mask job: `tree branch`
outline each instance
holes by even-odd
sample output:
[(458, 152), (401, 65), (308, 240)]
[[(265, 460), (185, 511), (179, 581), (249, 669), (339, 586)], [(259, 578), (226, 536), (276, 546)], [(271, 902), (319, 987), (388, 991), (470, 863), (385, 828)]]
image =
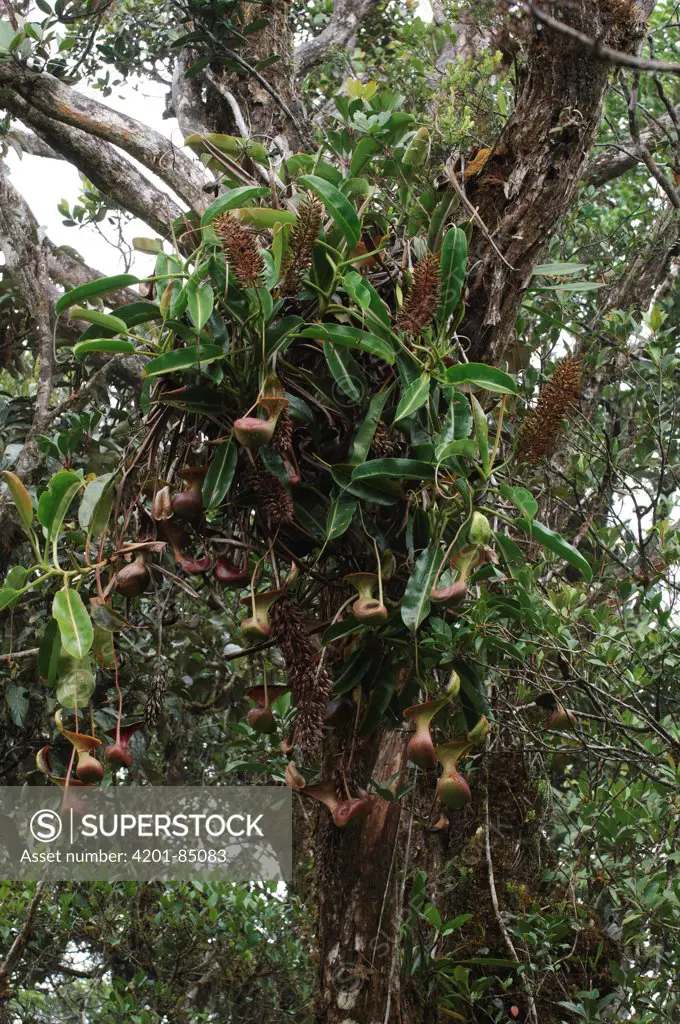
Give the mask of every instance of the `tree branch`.
[(121, 148), (160, 178), (197, 213), (202, 213), (208, 203), (202, 187), (209, 180), (199, 166), (184, 153), (178, 150), (169, 139), (140, 122), (80, 93), (47, 73), (37, 73), (18, 67), (14, 62), (0, 63), (0, 84), (12, 90), (43, 115)]
[(89, 178), (100, 191), (130, 213), (144, 221), (164, 237), (170, 235), (172, 222), (182, 214), (182, 210), (169, 196), (154, 185), (127, 159), (112, 145), (81, 130), (44, 114), (15, 93), (0, 97), (0, 103), (32, 128), (40, 137)]
[[(592, 162), (585, 178), (585, 183), (597, 187), (619, 177), (642, 161), (642, 156), (634, 140), (630, 138), (619, 145), (607, 149)], [(640, 142), (651, 154), (668, 137), (668, 133), (673, 129), (674, 123), (670, 114), (665, 114), (649, 124), (639, 135)], [(674, 110), (676, 117), (680, 117), (680, 103)]]
[(300, 44), (294, 51), (295, 70), (298, 75), (303, 75), (324, 60), (331, 48), (348, 49), (352, 46), (357, 31), (361, 22), (379, 0), (335, 0), (332, 14), (328, 25), (316, 36)]

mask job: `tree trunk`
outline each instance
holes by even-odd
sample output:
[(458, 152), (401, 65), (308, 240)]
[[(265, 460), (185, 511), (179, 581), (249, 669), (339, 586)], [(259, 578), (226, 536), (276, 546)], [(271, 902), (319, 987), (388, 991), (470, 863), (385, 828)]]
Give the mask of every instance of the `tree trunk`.
[[(472, 268), (468, 284), (467, 312), (459, 333), (469, 344), (468, 358), (497, 364), (508, 356), (513, 343), (516, 317), (531, 277), (563, 215), (570, 209), (587, 166), (609, 80), (611, 66), (577, 43), (552, 29), (538, 28), (530, 45), (517, 103), (500, 138), (477, 175), (467, 182), (468, 211), (475, 227), (468, 265)], [(642, 4), (581, 0), (579, 4), (556, 8), (553, 15), (590, 36), (622, 50), (633, 51), (656, 0), (647, 0)]]

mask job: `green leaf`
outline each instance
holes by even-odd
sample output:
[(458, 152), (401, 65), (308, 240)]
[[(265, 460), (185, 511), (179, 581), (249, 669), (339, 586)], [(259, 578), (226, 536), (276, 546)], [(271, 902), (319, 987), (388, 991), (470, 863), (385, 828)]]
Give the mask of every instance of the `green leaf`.
[(336, 539), (344, 534), (349, 527), (357, 507), (357, 500), (353, 498), (346, 498), (342, 497), (337, 499), (331, 504), (326, 521), (326, 540), (331, 541)]
[(114, 669), (116, 665), (116, 658), (114, 642), (114, 634), (112, 630), (106, 629), (96, 625), (94, 628), (93, 651), (96, 662), (104, 669)]
[(53, 600), (52, 611), (53, 617), (58, 621), (62, 646), (66, 652), (75, 658), (82, 660), (92, 646), (94, 635), (92, 623), (78, 592), (70, 588), (65, 587), (56, 593)]
[(405, 591), (401, 606), (402, 621), (412, 632), (416, 632), (430, 610), (430, 594), (442, 557), (442, 553), (438, 544), (432, 543), (419, 555)]
[(570, 281), (548, 286), (541, 286), (535, 289), (537, 291), (561, 291), (571, 293), (583, 293), (596, 291), (604, 287), (603, 283), (587, 281)]
[(86, 707), (88, 701), (94, 692), (95, 688), (95, 678), (91, 668), (91, 663), (89, 658), (80, 659), (69, 657), (61, 659), (56, 697), (58, 702), (65, 708)]
[(196, 347), (190, 347), (173, 350), (155, 358), (146, 365), (143, 372), (146, 377), (151, 377), (180, 371), (195, 370), (223, 358), (225, 353), (222, 347), (212, 344), (206, 344)]
[[(107, 473), (98, 477), (87, 484), (79, 508), (78, 515), (79, 523), (82, 529), (87, 531), (90, 526), (98, 506), (102, 499), (106, 502), (109, 497), (108, 492), (116, 475), (115, 473)], [(108, 503), (110, 508), (110, 500)]]
[(361, 223), (355, 209), (342, 193), (333, 185), (325, 179), (312, 175), (304, 175), (299, 178), (299, 184), (311, 189), (324, 203), (334, 222), (343, 235), (351, 250), (357, 245), (361, 236)]
[(73, 348), (74, 357), (82, 359), (87, 355), (91, 353), (130, 354), (135, 353), (135, 347), (134, 343), (128, 340), (112, 338), (100, 338), (96, 339), (77, 342)]
[(73, 319), (85, 321), (103, 328), (117, 332), (127, 333), (127, 324), (120, 318), (112, 314), (108, 314), (97, 310), (93, 310), (77, 306), (75, 306), (70, 309), (69, 317)]
[(48, 622), (40, 642), (37, 660), (38, 675), (52, 686), (56, 681), (60, 654), (62, 649), (58, 622), (52, 617)]
[(231, 487), (237, 463), (238, 455), (237, 447), (231, 439), (218, 447), (211, 461), (208, 471), (204, 480), (202, 489), (204, 506), (209, 509), (219, 506)]
[(38, 520), (45, 529), (46, 534), (49, 540), (53, 540), (58, 534), (70, 505), (76, 495), (83, 485), (83, 480), (79, 473), (69, 470), (60, 470), (50, 479), (47, 490), (41, 494), (38, 504)]
[(467, 238), (464, 231), (453, 226), (446, 234), (443, 240), (440, 257), (441, 277), (441, 293), (438, 318), (441, 328), (445, 327), (456, 308), (459, 302), (464, 281), (467, 258)]
[(391, 672), (390, 674), (378, 680), (371, 691), (359, 729), (359, 736), (365, 736), (370, 735), (381, 725), (384, 714), (391, 701), (395, 691), (397, 682), (397, 673)]
[(18, 728), (23, 728), (29, 707), (29, 702), (26, 689), (11, 680), (6, 686), (5, 695), (6, 703), (12, 719)]
[(85, 299), (105, 294), (109, 292), (140, 283), (138, 277), (128, 274), (122, 274), (114, 276), (101, 278), (70, 290), (60, 297), (55, 304), (55, 311), (57, 315), (67, 308)]
[(392, 347), (386, 342), (374, 334), (352, 327), (344, 325), (324, 323), (310, 326), (299, 332), (298, 336), (314, 339), (323, 342), (331, 342), (336, 345), (341, 345), (345, 347), (356, 348), (377, 356), (389, 364), (394, 362), (395, 356)]
[(445, 384), (456, 385), (468, 383), (474, 384), (487, 390), (503, 394), (517, 394), (517, 384), (508, 374), (494, 367), (479, 363), (459, 363), (447, 369), (444, 376)]
[(587, 265), (578, 263), (562, 262), (555, 262), (535, 266), (532, 272), (533, 276), (541, 275), (544, 276), (567, 276), (572, 274), (579, 273), (587, 269)]
[(238, 219), (260, 231), (272, 229), (278, 224), (295, 224), (297, 220), (296, 214), (287, 210), (257, 207), (241, 208), (234, 210), (234, 215)]
[(388, 390), (378, 392), (371, 398), (368, 410), (355, 435), (352, 446), (349, 460), (352, 465), (357, 465), (365, 460), (367, 456), (374, 437), (377, 424), (385, 404), (388, 394)]
[(367, 389), (365, 377), (361, 368), (348, 350), (341, 347), (337, 347), (330, 342), (326, 342), (323, 347), (324, 355), (329, 368), (341, 392), (357, 405), (365, 395)]
[(372, 459), (361, 464), (354, 469), (352, 475), (352, 482), (382, 477), (402, 479), (427, 480), (433, 480), (435, 476), (434, 466), (427, 462), (402, 458), (385, 458), (381, 459)]
[(462, 393), (454, 392), (451, 396), (443, 427), (437, 438), (437, 445), (440, 446), (449, 442), (469, 437), (472, 429), (472, 418), (470, 404)]
[(533, 519), (538, 511), (538, 503), (528, 489), (517, 486), (512, 486), (505, 484), (501, 484), (499, 490), (502, 495), (513, 503), (527, 519)]
[(19, 477), (10, 471), (4, 470), (0, 475), (7, 485), (22, 522), (27, 529), (32, 528), (33, 514), (33, 508), (30, 496)]
[(186, 286), (188, 308), (195, 328), (199, 332), (209, 319), (212, 313), (214, 302), (213, 290), (210, 284), (206, 283), (199, 284), (196, 278), (191, 278)]
[(451, 457), (456, 457), (460, 456), (471, 460), (477, 458), (478, 452), (477, 442), (470, 439), (461, 439), (437, 446), (435, 450), (435, 456), (438, 462), (442, 462)]
[(488, 423), (486, 415), (479, 402), (473, 394), (470, 394), (470, 401), (472, 409), (473, 420), (475, 428), (475, 440), (478, 447), (484, 474), (488, 475), (490, 463), (490, 459), (488, 439)]
[(224, 213), (235, 208), (252, 199), (264, 197), (271, 191), (266, 187), (245, 185), (230, 190), (226, 192), (211, 203), (205, 211), (201, 219), (201, 226), (204, 227), (210, 224)]
[(392, 423), (395, 424), (400, 420), (411, 415), (420, 408), (427, 402), (429, 396), (430, 382), (430, 377), (428, 373), (423, 373), (411, 383), (402, 396), (397, 407)]
[(514, 524), (519, 527), (532, 538), (579, 570), (587, 580), (592, 580), (592, 570), (588, 562), (579, 551), (564, 538), (541, 523), (527, 519), (521, 518), (514, 520)]
[(0, 611), (15, 604), (18, 600), (20, 596), (20, 592), (15, 588), (8, 586), (3, 586), (0, 590)]

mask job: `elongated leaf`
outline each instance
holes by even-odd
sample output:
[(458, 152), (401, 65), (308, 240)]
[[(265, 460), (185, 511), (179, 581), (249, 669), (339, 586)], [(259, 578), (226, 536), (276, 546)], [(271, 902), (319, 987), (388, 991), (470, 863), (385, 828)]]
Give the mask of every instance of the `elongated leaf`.
[(252, 199), (259, 198), (269, 194), (269, 189), (265, 187), (244, 185), (230, 190), (219, 197), (208, 206), (201, 219), (201, 226), (204, 227), (210, 224), (224, 213), (235, 208)]
[(479, 363), (461, 363), (447, 369), (445, 375), (445, 383), (453, 385), (468, 383), (474, 384), (487, 390), (503, 394), (517, 394), (517, 385), (513, 378), (506, 373), (494, 367)]
[(69, 470), (60, 470), (49, 481), (47, 490), (41, 494), (38, 504), (38, 520), (45, 529), (47, 537), (51, 540), (58, 534), (69, 507), (75, 496), (83, 485), (83, 479), (79, 474)]
[(514, 504), (527, 519), (533, 519), (538, 511), (538, 503), (528, 489), (517, 486), (512, 486), (505, 484), (501, 484), (500, 488), (500, 493)]
[(10, 471), (6, 470), (0, 473), (0, 476), (7, 485), (22, 522), (26, 528), (31, 528), (33, 519), (33, 508), (30, 496), (19, 477)]
[(18, 728), (23, 728), (29, 708), (29, 702), (26, 689), (12, 680), (7, 684), (5, 692), (5, 697), (7, 705), (11, 718)]
[(124, 333), (127, 331), (127, 324), (122, 319), (115, 315), (102, 312), (98, 310), (93, 310), (76, 306), (71, 308), (69, 316), (73, 319), (80, 320), (102, 327), (106, 329)]
[(565, 276), (580, 273), (587, 269), (587, 265), (578, 263), (562, 262), (554, 262), (535, 266), (532, 272), (533, 276)]
[(477, 443), (470, 439), (463, 439), (454, 441), (442, 445), (438, 445), (435, 451), (435, 455), (438, 461), (442, 462), (448, 458), (460, 456), (469, 459), (475, 459), (478, 454)]
[(445, 326), (454, 312), (459, 302), (465, 277), (465, 273), (467, 257), (467, 238), (464, 231), (453, 226), (446, 234), (443, 240), (440, 257), (441, 275), (441, 293), (438, 319), (441, 326)]
[(75, 344), (73, 350), (74, 356), (79, 359), (84, 359), (89, 353), (131, 354), (135, 352), (135, 347), (134, 343), (128, 340), (112, 338), (100, 338), (91, 340), (81, 341)]
[(350, 461), (351, 465), (357, 465), (365, 460), (367, 456), (374, 437), (377, 424), (385, 404), (389, 391), (381, 391), (372, 396), (367, 412), (355, 435), (350, 455)]
[(92, 646), (94, 635), (92, 623), (85, 607), (77, 591), (70, 588), (64, 588), (55, 594), (52, 607), (52, 613), (59, 626), (62, 646), (65, 651), (73, 657), (82, 660)]
[(315, 192), (324, 203), (334, 222), (345, 238), (350, 248), (354, 248), (359, 242), (361, 235), (361, 224), (356, 211), (349, 201), (336, 187), (326, 180), (315, 175), (304, 175), (299, 178), (299, 183)]
[(116, 664), (116, 660), (113, 631), (105, 629), (99, 626), (94, 627), (93, 651), (96, 662), (104, 669), (114, 669)]
[(381, 459), (372, 459), (363, 463), (355, 468), (352, 474), (352, 482), (382, 477), (402, 479), (429, 480), (434, 479), (435, 473), (433, 465), (427, 462), (402, 458), (385, 458)]
[(220, 346), (209, 344), (204, 344), (199, 347), (190, 347), (172, 350), (150, 361), (144, 368), (144, 375), (148, 377), (157, 376), (168, 373), (198, 369), (224, 357), (224, 349)]
[(78, 515), (79, 523), (82, 529), (87, 531), (90, 526), (98, 506), (101, 501), (106, 498), (116, 474), (108, 473), (98, 477), (87, 484), (79, 508)]
[(278, 224), (294, 224), (297, 220), (296, 214), (287, 210), (257, 207), (250, 208), (238, 208), (233, 211), (234, 215), (243, 222), (252, 226), (259, 231), (273, 228)]
[(135, 276), (128, 274), (122, 274), (109, 277), (101, 278), (70, 290), (60, 297), (55, 304), (55, 311), (57, 315), (67, 308), (84, 300), (139, 283), (139, 279)]
[(402, 396), (397, 407), (393, 420), (393, 424), (411, 415), (420, 408), (427, 402), (429, 396), (430, 382), (430, 377), (428, 373), (424, 373), (411, 383)]
[(402, 621), (412, 632), (416, 632), (430, 611), (430, 593), (442, 556), (439, 545), (431, 543), (419, 556), (415, 564), (413, 572), (408, 582), (401, 605), (401, 611)]
[(50, 618), (40, 641), (37, 661), (38, 675), (51, 686), (56, 682), (59, 659), (61, 652), (61, 641), (59, 627), (56, 619)]
[(472, 418), (470, 404), (462, 393), (453, 393), (450, 400), (450, 404), (446, 414), (444, 425), (437, 439), (438, 446), (453, 441), (469, 437), (472, 427)]
[(354, 148), (352, 159), (350, 166), (350, 175), (354, 177), (358, 176), (370, 161), (373, 155), (378, 152), (380, 147), (378, 142), (370, 136), (363, 136)]
[(534, 520), (522, 518), (514, 520), (515, 524), (532, 538), (579, 570), (587, 580), (592, 579), (592, 570), (588, 562), (579, 551), (564, 538), (544, 525)]
[(488, 437), (488, 423), (486, 415), (479, 402), (472, 393), (470, 399), (475, 430), (475, 439), (479, 450), (483, 472), (488, 475), (490, 460)]
[(214, 455), (203, 483), (203, 501), (206, 509), (214, 508), (220, 505), (231, 487), (236, 467), (238, 456), (237, 446), (230, 440), (220, 445)]
[(353, 498), (338, 498), (332, 504), (329, 510), (326, 522), (326, 540), (331, 541), (336, 539), (344, 534), (349, 527), (357, 507), (357, 500)]
[(200, 284), (193, 278), (187, 284), (187, 302), (192, 321), (196, 330), (200, 331), (209, 319), (213, 309), (214, 301), (213, 289), (207, 282)]
[(344, 325), (324, 323), (307, 327), (298, 333), (300, 337), (313, 338), (322, 342), (329, 341), (336, 345), (359, 349), (379, 357), (389, 364), (393, 364), (395, 357), (393, 349), (387, 342), (373, 334), (360, 329)]
[(348, 349), (337, 346), (330, 342), (326, 342), (323, 347), (327, 364), (341, 392), (356, 404), (362, 400), (367, 390), (366, 380), (361, 368), (351, 354)]

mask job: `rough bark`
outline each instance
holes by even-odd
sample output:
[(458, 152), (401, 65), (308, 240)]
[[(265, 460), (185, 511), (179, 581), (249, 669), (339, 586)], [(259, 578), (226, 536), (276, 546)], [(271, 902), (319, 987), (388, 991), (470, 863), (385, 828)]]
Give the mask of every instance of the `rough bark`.
[[(305, 112), (300, 96), (293, 63), (293, 41), (288, 19), (288, 10), (285, 0), (278, 0), (267, 9), (268, 24), (256, 32), (249, 34), (248, 56), (247, 61), (230, 51), (224, 56), (242, 64), (242, 74), (223, 71), (219, 74), (220, 85), (231, 93), (247, 125), (250, 136), (275, 149), (296, 151), (310, 142)], [(224, 99), (221, 91), (208, 85), (208, 108), (213, 115), (218, 111), (219, 130), (241, 135), (231, 104)], [(277, 54), (278, 60), (260, 72), (256, 71), (253, 64)], [(255, 17), (260, 13), (257, 5), (244, 4), (244, 18)]]
[(296, 74), (306, 74), (311, 68), (324, 60), (331, 49), (348, 49), (353, 45), (356, 34), (361, 22), (379, 0), (335, 0), (331, 17), (325, 28), (317, 35), (304, 42), (295, 50), (294, 57)]
[[(320, 996), (316, 1024), (387, 1024), (397, 1020), (400, 1006), (399, 933), (402, 888), (407, 856), (408, 815), (399, 804), (378, 800), (364, 823), (342, 832), (334, 827), (322, 811), (318, 849)], [(405, 735), (399, 732), (384, 734), (376, 743), (371, 774), (377, 780), (387, 779), (396, 774), (400, 778), (405, 768)]]
[[(466, 316), (459, 331), (469, 344), (468, 358), (499, 363), (505, 359), (514, 340), (515, 321), (534, 267), (544, 254), (550, 238), (573, 201), (580, 181), (586, 172), (588, 157), (594, 140), (609, 79), (609, 65), (576, 43), (549, 29), (537, 29), (530, 44), (517, 104), (502, 134), (480, 173), (467, 184), (467, 196), (475, 226), (469, 261), (470, 268)], [(645, 5), (584, 0), (578, 4), (556, 9), (559, 18), (624, 51), (634, 50), (653, 5), (649, 0)]]

